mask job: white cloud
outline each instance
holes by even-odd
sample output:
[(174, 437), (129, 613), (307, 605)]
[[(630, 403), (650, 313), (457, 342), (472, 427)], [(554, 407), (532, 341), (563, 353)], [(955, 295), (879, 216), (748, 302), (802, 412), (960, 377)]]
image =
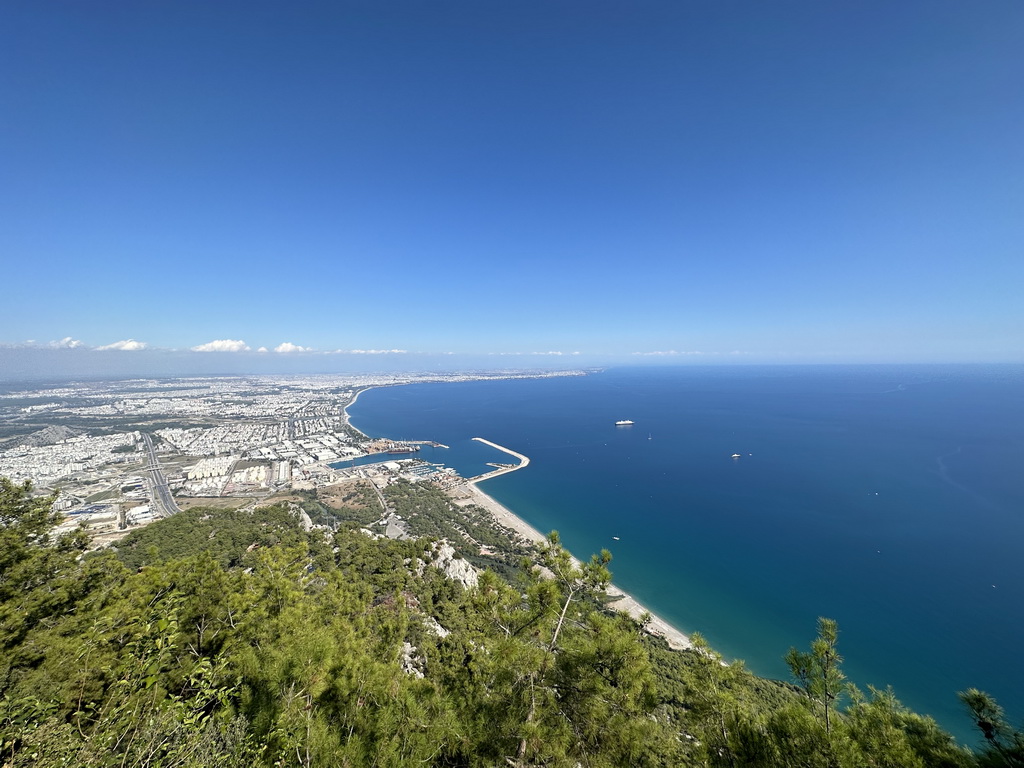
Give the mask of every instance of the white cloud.
[(102, 346), (95, 348), (99, 351), (113, 350), (130, 351), (136, 351), (145, 349), (148, 345), (144, 342), (140, 342), (133, 339), (128, 339), (115, 342), (111, 344)]
[(82, 341), (74, 339), (70, 336), (69, 336), (57, 341), (51, 341), (48, 346), (52, 348), (70, 349), (77, 348), (84, 346)]
[(242, 352), (250, 350), (249, 346), (241, 340), (222, 339), (224, 340), (215, 340), (190, 348), (196, 352)]
[(313, 348), (305, 347), (288, 342), (284, 342), (274, 348), (274, 351), (278, 353), (291, 353), (308, 352), (313, 351)]
[(268, 351), (267, 347), (263, 346), (262, 346), (257, 349), (258, 354), (259, 353), (267, 353)]

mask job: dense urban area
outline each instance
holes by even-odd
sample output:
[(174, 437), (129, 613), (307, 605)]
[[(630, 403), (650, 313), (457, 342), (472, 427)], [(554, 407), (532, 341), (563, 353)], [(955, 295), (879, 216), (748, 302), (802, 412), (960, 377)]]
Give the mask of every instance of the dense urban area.
[[(437, 444), (427, 440), (398, 442), (370, 438), (350, 426), (345, 408), (366, 388), (420, 382), (576, 374), (572, 371), (546, 374), (491, 374), (314, 376), (298, 377), (224, 377), (86, 382), (0, 393), (0, 475), (16, 482), (31, 481), (37, 491), (57, 493), (54, 510), (64, 514), (63, 531), (85, 525), (97, 546), (112, 542), (134, 528), (186, 508), (211, 504), (221, 507), (252, 505), (297, 490), (313, 490), (365, 478), (378, 490), (400, 478), (432, 482), (449, 489), (462, 480), (449, 468), (415, 459), (420, 444)], [(381, 462), (345, 468), (344, 461), (381, 453)]]

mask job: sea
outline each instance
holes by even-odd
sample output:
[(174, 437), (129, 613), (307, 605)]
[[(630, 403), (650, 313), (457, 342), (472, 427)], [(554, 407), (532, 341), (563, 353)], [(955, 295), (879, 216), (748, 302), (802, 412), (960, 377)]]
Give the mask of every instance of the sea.
[(608, 548), (615, 582), (683, 632), (699, 631), (729, 660), (741, 659), (759, 675), (789, 680), (783, 657), (790, 647), (808, 648), (819, 616), (837, 620), (844, 672), (859, 687), (891, 688), (913, 710), (933, 716), (964, 743), (978, 742), (956, 693), (974, 686), (995, 695), (1015, 725), (1024, 720), (1024, 547), (1024, 365), (919, 366), (832, 366), (621, 368), (565, 377), (415, 384), (366, 390), (349, 410), (353, 425), (371, 436), (439, 441), (449, 447), (422, 450), (418, 457), (453, 467), (466, 477), (488, 472), (487, 462), (508, 462), (510, 457), (471, 439), (480, 436), (531, 457), (529, 467), (482, 483), (480, 487), (540, 531), (556, 530), (578, 558)]

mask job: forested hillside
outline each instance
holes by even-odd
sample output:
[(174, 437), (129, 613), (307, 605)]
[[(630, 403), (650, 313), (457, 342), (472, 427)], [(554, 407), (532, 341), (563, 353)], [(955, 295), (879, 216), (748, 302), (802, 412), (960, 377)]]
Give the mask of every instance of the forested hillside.
[[(629, 618), (603, 610), (600, 590), (609, 580), (607, 552), (576, 566), (554, 536), (543, 550), (505, 550), (486, 557), (465, 543), (489, 537), (475, 510), (445, 521), (446, 496), (425, 487), (397, 487), (389, 503), (414, 505), (432, 536), (444, 536), (481, 568), (476, 585), (468, 588), (441, 569), (434, 540), (424, 537), (395, 541), (367, 535), (365, 510), (331, 509), (337, 529), (303, 530), (291, 504), (244, 511), (192, 509), (133, 533), (115, 549), (87, 555), (84, 534), (52, 540), (51, 499), (33, 498), (29, 488), (0, 480), (0, 766), (741, 766), (1022, 766), (1024, 743), (984, 693), (964, 694), (988, 744), (980, 756), (967, 753), (932, 721), (905, 710), (889, 691), (863, 694), (844, 684), (835, 626), (824, 619), (808, 652), (790, 651), (793, 684), (761, 680), (737, 664), (726, 666), (698, 637), (696, 651), (672, 651)], [(315, 498), (302, 503), (317, 513)]]

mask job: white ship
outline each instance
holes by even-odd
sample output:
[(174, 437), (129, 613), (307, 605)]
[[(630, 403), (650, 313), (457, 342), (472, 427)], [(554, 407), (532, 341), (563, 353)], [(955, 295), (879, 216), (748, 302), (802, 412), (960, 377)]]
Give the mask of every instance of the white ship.
[(635, 421), (629, 420), (620, 420), (615, 422), (616, 427), (617, 426), (622, 426), (633, 425)]

